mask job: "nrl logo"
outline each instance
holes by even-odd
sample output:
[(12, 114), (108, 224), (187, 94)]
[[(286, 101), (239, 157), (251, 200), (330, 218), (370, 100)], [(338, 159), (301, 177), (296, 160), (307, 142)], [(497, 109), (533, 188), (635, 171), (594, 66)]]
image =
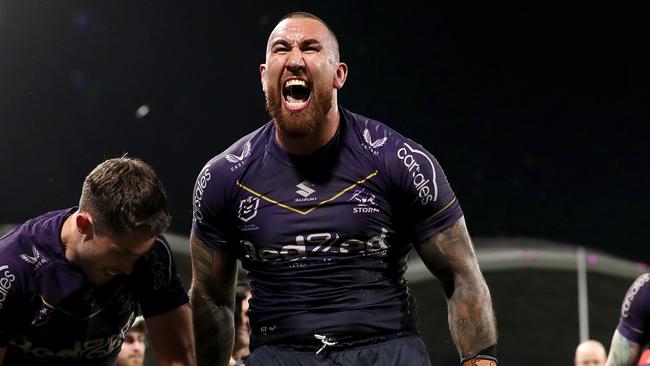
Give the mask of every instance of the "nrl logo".
[(259, 203), (259, 197), (250, 196), (245, 199), (240, 201), (240, 204), (238, 212), (238, 218), (245, 222), (247, 222), (256, 216)]
[(249, 140), (245, 145), (242, 150), (241, 155), (237, 155), (229, 153), (225, 155), (226, 160), (231, 163), (237, 163), (241, 162), (250, 155), (251, 151), (251, 143)]
[(36, 269), (37, 269), (44, 264), (48, 262), (46, 258), (41, 258), (41, 256), (39, 252), (34, 245), (33, 247), (32, 245), (32, 252), (33, 256), (30, 256), (26, 254), (21, 254), (20, 257), (21, 258), (28, 263), (34, 265)]
[(369, 130), (366, 128), (365, 130), (364, 128), (363, 136), (364, 140), (368, 146), (372, 149), (378, 148), (384, 145), (387, 140), (387, 137), (383, 137), (383, 138), (372, 141), (372, 137)]

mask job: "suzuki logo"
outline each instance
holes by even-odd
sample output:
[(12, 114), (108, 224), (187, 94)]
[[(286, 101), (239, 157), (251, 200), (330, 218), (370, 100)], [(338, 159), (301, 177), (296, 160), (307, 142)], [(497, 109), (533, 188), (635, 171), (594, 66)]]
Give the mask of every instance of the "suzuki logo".
[(306, 180), (295, 186), (299, 188), (300, 189), (295, 192), (297, 193), (303, 197), (305, 197), (305, 198), (309, 196), (315, 192), (315, 190), (311, 188), (312, 186), (313, 188), (314, 184)]

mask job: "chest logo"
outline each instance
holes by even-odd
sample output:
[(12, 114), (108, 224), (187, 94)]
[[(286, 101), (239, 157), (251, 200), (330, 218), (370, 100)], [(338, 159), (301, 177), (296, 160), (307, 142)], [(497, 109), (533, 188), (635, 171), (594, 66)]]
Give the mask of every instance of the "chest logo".
[(350, 199), (352, 201), (356, 201), (357, 205), (353, 209), (353, 213), (375, 213), (380, 211), (376, 206), (375, 199), (377, 197), (373, 194), (366, 192), (364, 188), (358, 189), (353, 192)]
[(297, 188), (300, 188), (295, 192), (305, 198), (309, 197), (311, 195), (317, 191), (311, 187), (315, 186), (314, 184), (306, 180), (296, 185)]
[(256, 216), (259, 203), (259, 197), (250, 196), (245, 199), (240, 201), (238, 213), (238, 218), (245, 222), (247, 222)]

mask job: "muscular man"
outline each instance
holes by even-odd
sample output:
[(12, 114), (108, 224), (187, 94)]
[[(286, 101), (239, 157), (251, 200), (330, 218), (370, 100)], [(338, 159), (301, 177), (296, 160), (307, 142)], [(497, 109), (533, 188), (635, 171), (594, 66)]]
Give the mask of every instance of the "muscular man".
[(650, 273), (645, 273), (636, 278), (636, 279), (629, 288), (623, 300), (619, 322), (612, 338), (609, 354), (606, 365), (609, 366), (635, 366), (639, 360), (643, 351), (650, 342), (650, 284)]
[(141, 308), (146, 321), (156, 355), (161, 365), (194, 365), (194, 351), (189, 300), (176, 273), (170, 248), (162, 234), (170, 223), (163, 186), (150, 166), (138, 159), (123, 157), (105, 161), (96, 167), (86, 178), (83, 184), (79, 206), (50, 212), (29, 220), (0, 239), (0, 366), (61, 365), (114, 365), (125, 336)]
[(272, 120), (209, 161), (197, 177), (194, 194), (194, 216), (192, 234), (193, 278), (191, 297), (194, 309), (198, 364), (227, 365), (233, 344), (233, 300), (238, 258), (251, 277), (252, 297), (249, 310), (252, 354), (246, 361), (247, 366), (267, 365), (430, 365), (427, 352), (416, 327), (416, 310), (403, 277), (409, 253), (415, 247), (427, 267), (437, 276), (447, 297), (450, 329), (463, 365), (495, 365), (497, 333), (489, 291), (481, 273), (459, 203), (436, 159), (425, 148), (381, 123), (338, 106), (337, 93), (345, 83), (349, 68), (339, 60), (338, 44), (334, 33), (321, 19), (309, 13), (292, 13), (280, 20), (268, 39), (265, 63), (260, 66), (262, 86)]

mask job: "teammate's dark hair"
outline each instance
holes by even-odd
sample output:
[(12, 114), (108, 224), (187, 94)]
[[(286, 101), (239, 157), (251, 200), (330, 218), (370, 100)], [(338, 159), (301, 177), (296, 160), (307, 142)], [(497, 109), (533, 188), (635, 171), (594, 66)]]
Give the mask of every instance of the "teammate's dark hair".
[(158, 236), (167, 229), (171, 221), (167, 208), (166, 194), (163, 186), (151, 166), (139, 159), (124, 156), (119, 158), (108, 159), (96, 167), (86, 178), (83, 184), (79, 207), (79, 211), (91, 213), (95, 231), (103, 234), (137, 232), (151, 233)]

